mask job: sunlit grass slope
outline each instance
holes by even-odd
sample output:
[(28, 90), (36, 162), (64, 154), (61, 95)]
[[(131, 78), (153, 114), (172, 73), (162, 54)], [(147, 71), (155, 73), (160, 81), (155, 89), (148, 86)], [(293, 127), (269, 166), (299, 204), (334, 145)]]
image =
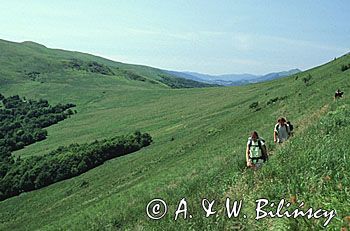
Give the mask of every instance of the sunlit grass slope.
[[(246, 200), (247, 209), (252, 209), (255, 199), (265, 196), (272, 200), (297, 195), (298, 199), (307, 201), (307, 205), (338, 209), (339, 213), (329, 227), (338, 230), (345, 223), (344, 217), (348, 215), (349, 182), (348, 155), (341, 161), (328, 158), (327, 154), (336, 143), (340, 147), (328, 155), (340, 156), (350, 152), (339, 130), (335, 130), (334, 136), (325, 135), (320, 121), (328, 112), (348, 103), (348, 98), (334, 104), (332, 96), (336, 88), (341, 88), (347, 94), (350, 89), (350, 71), (341, 71), (341, 65), (350, 63), (350, 56), (346, 55), (329, 63), (305, 72), (283, 79), (241, 87), (189, 89), (172, 89), (160, 84), (89, 73), (63, 72), (48, 73), (43, 82), (21, 79), (17, 76), (6, 76), (6, 72), (2, 72), (0, 91), (7, 96), (17, 94), (30, 98), (46, 98), (51, 103), (76, 103), (78, 113), (67, 120), (48, 128), (48, 138), (13, 154), (22, 157), (45, 154), (61, 145), (88, 142), (98, 139), (126, 133), (139, 129), (152, 135), (154, 143), (145, 149), (129, 155), (111, 160), (104, 164), (77, 177), (0, 202), (0, 230), (31, 230), (35, 229), (50, 230), (187, 230), (231, 230), (233, 226), (244, 227), (249, 230), (283, 227), (279, 230), (318, 227), (321, 223), (272, 219), (257, 223), (252, 217), (248, 219), (229, 219), (223, 215), (206, 218), (201, 206), (201, 198), (215, 199), (223, 205), (225, 197)], [(268, 148), (275, 153), (261, 172), (253, 173), (245, 170), (244, 154), (247, 137), (253, 129), (266, 139)], [(273, 126), (278, 116), (285, 116), (295, 124), (296, 136), (284, 146), (276, 148), (272, 141)], [(168, 203), (169, 212), (162, 220), (153, 221), (146, 217), (145, 207), (152, 198), (162, 198)], [(174, 221), (174, 213), (177, 203), (183, 198), (187, 199), (192, 219)], [(322, 193), (320, 186), (324, 176), (330, 176), (335, 185), (325, 185)], [(66, 51), (55, 51), (62, 55), (74, 55)], [(310, 155), (314, 156), (309, 165), (305, 165)], [(249, 107), (255, 102), (259, 102), (256, 108)], [(346, 135), (350, 128), (343, 126)], [(342, 189), (334, 187), (342, 182)], [(317, 162), (318, 154), (323, 157)], [(0, 64), (7, 67), (6, 63)]]

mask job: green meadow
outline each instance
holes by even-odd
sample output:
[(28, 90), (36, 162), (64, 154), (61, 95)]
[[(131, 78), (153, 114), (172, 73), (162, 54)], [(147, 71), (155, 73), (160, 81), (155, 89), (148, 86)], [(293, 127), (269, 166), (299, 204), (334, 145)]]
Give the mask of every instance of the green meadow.
[[(48, 138), (12, 153), (19, 158), (46, 154), (60, 146), (66, 146), (72, 143), (83, 143), (130, 133), (136, 130), (149, 133), (153, 139), (153, 144), (137, 152), (110, 160), (102, 165), (76, 177), (62, 181), (41, 189), (25, 193), (0, 202), (0, 230), (231, 230), (235, 228), (242, 230), (320, 230), (326, 219), (286, 218), (270, 218), (255, 220), (255, 199), (266, 198), (277, 203), (284, 198), (295, 206), (304, 200), (306, 208), (336, 209), (337, 214), (326, 227), (330, 230), (339, 230), (343, 227), (350, 228), (350, 167), (348, 138), (350, 134), (350, 111), (348, 95), (350, 91), (350, 70), (342, 70), (341, 66), (350, 64), (349, 54), (310, 70), (282, 79), (239, 87), (211, 87), (194, 82), (182, 81), (155, 68), (113, 62), (102, 58), (82, 53), (50, 49), (32, 42), (14, 43), (0, 40), (0, 93), (9, 96), (17, 94), (28, 99), (47, 99), (50, 104), (65, 103), (75, 103), (77, 112), (72, 117), (47, 128)], [(247, 139), (254, 129), (266, 140), (268, 149), (271, 154), (269, 161), (261, 170), (254, 172), (245, 168), (245, 151)], [(273, 127), (279, 116), (284, 116), (295, 125), (295, 135), (283, 145), (273, 144)], [(146, 206), (153, 198), (162, 198), (168, 204), (168, 212), (161, 220), (153, 220), (147, 217)], [(228, 218), (225, 209), (225, 201), (228, 196), (233, 200), (244, 200), (243, 209), (239, 218)], [(200, 203), (203, 198), (216, 201), (214, 208), (218, 212), (207, 219)], [(182, 197), (188, 202), (188, 211), (192, 218), (183, 219), (183, 214), (175, 221), (175, 212)], [(345, 92), (345, 98), (334, 102), (333, 95), (338, 87)], [(80, 60), (79, 68), (72, 68), (71, 61)], [(91, 62), (96, 62), (98, 69), (89, 70)], [(110, 74), (102, 74), (107, 70)]]

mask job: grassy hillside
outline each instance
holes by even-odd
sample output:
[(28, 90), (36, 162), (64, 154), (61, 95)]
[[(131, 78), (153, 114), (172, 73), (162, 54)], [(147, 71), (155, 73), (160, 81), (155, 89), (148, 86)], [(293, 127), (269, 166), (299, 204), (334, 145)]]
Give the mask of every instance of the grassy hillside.
[[(139, 82), (150, 85), (154, 85), (166, 87), (177, 88), (210, 87), (211, 85), (176, 77), (157, 69), (145, 66), (126, 64), (112, 61), (102, 58), (87, 54), (47, 48), (45, 46), (32, 42), (17, 43), (0, 40), (0, 64), (1, 68), (0, 73), (1, 77), (0, 84), (15, 84), (23, 81), (30, 80), (35, 84), (61, 83), (62, 77), (76, 76), (83, 77), (88, 81), (93, 77), (97, 76), (105, 81), (118, 81)], [(68, 80), (64, 77), (64, 81)]]
[[(94, 140), (132, 132), (137, 129), (150, 133), (155, 141), (152, 145), (135, 153), (112, 160), (77, 177), (0, 202), (0, 230), (117, 230), (232, 230), (233, 226), (253, 230), (264, 230), (268, 229), (291, 230), (319, 229), (325, 220), (285, 219), (266, 219), (256, 222), (253, 213), (255, 199), (265, 197), (274, 202), (282, 198), (305, 201), (306, 206), (336, 209), (338, 214), (327, 227), (332, 231), (349, 224), (345, 217), (349, 215), (349, 149), (345, 138), (350, 130), (347, 118), (350, 86), (350, 70), (341, 71), (341, 66), (350, 64), (350, 55), (344, 56), (332, 62), (285, 79), (241, 87), (190, 89), (171, 89), (159, 83), (153, 69), (116, 63), (91, 56), (79, 54), (81, 60), (98, 62), (111, 68), (114, 74), (116, 67), (135, 73), (144, 72), (143, 77), (157, 82), (138, 81), (76, 70), (66, 70), (61, 73), (58, 67), (56, 74), (40, 74), (40, 81), (23, 78), (20, 71), (24, 66), (28, 70), (35, 71), (40, 62), (28, 61), (21, 63), (16, 59), (11, 62), (12, 53), (1, 57), (0, 93), (6, 95), (19, 94), (28, 98), (46, 98), (50, 103), (71, 102), (76, 104), (78, 113), (68, 120), (48, 128), (48, 138), (14, 153), (22, 157), (45, 154), (61, 145), (89, 142)], [(268, 149), (274, 153), (269, 162), (260, 172), (246, 171), (244, 154), (247, 137), (252, 130), (257, 130), (267, 141)], [(244, 211), (248, 218), (226, 218), (222, 209), (214, 216), (206, 218), (201, 206), (202, 197), (218, 201), (217, 210), (223, 207), (226, 197), (245, 200)], [(274, 146), (272, 136), (273, 126), (278, 116), (285, 116), (295, 124), (295, 137), (283, 146)], [(154, 198), (163, 198), (169, 206), (169, 212), (162, 220), (154, 221), (147, 218), (145, 207)], [(49, 50), (34, 44), (29, 43), (15, 46), (28, 46), (28, 58), (56, 55), (76, 57), (76, 53)], [(183, 198), (187, 199), (193, 219), (174, 221), (174, 214), (177, 204)], [(333, 103), (332, 94), (339, 87), (345, 92), (347, 98)], [(30, 55), (32, 49), (46, 51), (39, 54)], [(256, 101), (258, 106), (254, 108), (249, 107)]]

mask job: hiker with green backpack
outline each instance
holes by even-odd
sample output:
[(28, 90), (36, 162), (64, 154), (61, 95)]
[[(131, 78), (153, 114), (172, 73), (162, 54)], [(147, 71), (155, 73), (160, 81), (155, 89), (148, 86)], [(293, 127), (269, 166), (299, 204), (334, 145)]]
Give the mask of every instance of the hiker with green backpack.
[(246, 151), (246, 157), (247, 167), (249, 167), (255, 170), (261, 167), (263, 163), (267, 161), (268, 159), (267, 149), (265, 143), (264, 139), (260, 138), (257, 132), (255, 130), (248, 139)]

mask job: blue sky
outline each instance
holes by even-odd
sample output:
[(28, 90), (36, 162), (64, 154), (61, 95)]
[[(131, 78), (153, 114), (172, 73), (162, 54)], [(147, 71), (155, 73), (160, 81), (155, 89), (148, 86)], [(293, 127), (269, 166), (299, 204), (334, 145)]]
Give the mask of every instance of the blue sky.
[(126, 0), (114, 1), (110, 0), (86, 1), (79, 0), (43, 1), (36, 0), (24, 1), (13, 0), (0, 3), (0, 38), (18, 42), (30, 40), (52, 47), (91, 53), (122, 62), (140, 64), (172, 70), (186, 70), (212, 74), (243, 73), (261, 74), (295, 68), (306, 69), (319, 65), (350, 51), (350, 4), (349, 0), (321, 1), (308, 0), (276, 1), (247, 0), (243, 1), (175, 0), (171, 1), (139, 0)]

